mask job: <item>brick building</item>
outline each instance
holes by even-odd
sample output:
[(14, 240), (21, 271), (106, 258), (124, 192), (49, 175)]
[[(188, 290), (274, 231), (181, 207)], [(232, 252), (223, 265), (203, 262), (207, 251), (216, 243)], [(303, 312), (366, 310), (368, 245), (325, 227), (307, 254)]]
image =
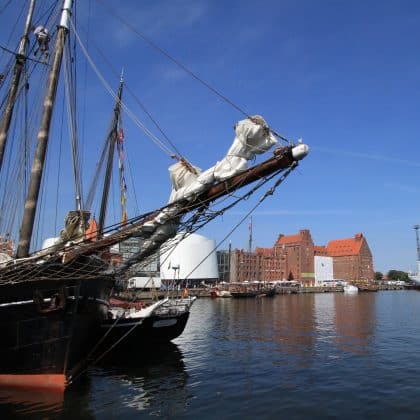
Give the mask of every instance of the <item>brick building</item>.
[(275, 254), (278, 255), (285, 255), (286, 259), (285, 272), (285, 278), (289, 280), (298, 280), (305, 284), (313, 284), (314, 280), (314, 244), (309, 230), (304, 229), (295, 235), (286, 235), (280, 234), (274, 246)]
[(357, 233), (353, 238), (349, 238), (330, 241), (327, 246), (327, 251), (329, 256), (333, 257), (333, 261), (334, 279), (343, 279), (347, 281), (364, 281), (373, 280), (374, 278), (373, 260), (371, 252), (366, 240), (362, 233)]
[(262, 280), (262, 259), (260, 255), (254, 252), (249, 252), (242, 250), (234, 249), (236, 250), (232, 250), (230, 257), (230, 282), (240, 282), (249, 281)]
[(261, 270), (261, 281), (273, 281), (285, 279), (287, 275), (287, 257), (285, 251), (280, 249), (272, 248), (256, 248), (256, 251), (255, 251), (260, 258)]
[[(315, 259), (317, 259), (318, 275), (318, 282), (335, 279), (341, 279), (349, 281), (374, 279), (373, 261), (371, 252), (364, 236), (360, 233), (356, 234), (353, 238), (330, 241), (326, 247), (314, 245), (309, 229), (304, 229), (293, 235), (280, 235), (272, 248), (256, 248), (255, 253), (242, 250), (231, 250), (228, 263), (224, 254), (223, 262), (219, 258), (219, 280), (238, 282), (259, 280), (264, 281), (295, 280), (307, 285), (315, 285)], [(225, 275), (228, 269), (229, 274)], [(221, 272), (225, 273), (222, 277)]]

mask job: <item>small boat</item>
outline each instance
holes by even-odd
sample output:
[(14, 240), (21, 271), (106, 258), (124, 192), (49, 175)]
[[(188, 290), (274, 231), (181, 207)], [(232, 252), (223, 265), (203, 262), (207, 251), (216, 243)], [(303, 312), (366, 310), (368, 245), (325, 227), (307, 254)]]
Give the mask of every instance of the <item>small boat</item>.
[(210, 294), (212, 298), (229, 298), (233, 296), (229, 290), (224, 290), (217, 287), (215, 287), (211, 289)]
[(344, 293), (353, 294), (358, 293), (358, 287), (355, 286), (351, 284), (345, 284), (343, 288)]
[(361, 283), (357, 283), (357, 285), (358, 291), (363, 292), (377, 292), (379, 288), (378, 287), (376, 284), (367, 282), (359, 282)]
[(108, 315), (108, 319), (102, 323), (101, 327), (103, 331), (103, 339), (96, 354), (97, 361), (114, 349), (118, 357), (127, 352), (131, 352), (134, 348), (140, 350), (148, 350), (162, 344), (167, 343), (181, 335), (185, 328), (190, 314), (190, 309), (196, 298), (195, 296), (183, 298), (167, 298), (153, 303), (148, 306), (140, 302), (130, 302), (127, 300), (118, 300), (113, 297), (113, 304), (110, 308)]

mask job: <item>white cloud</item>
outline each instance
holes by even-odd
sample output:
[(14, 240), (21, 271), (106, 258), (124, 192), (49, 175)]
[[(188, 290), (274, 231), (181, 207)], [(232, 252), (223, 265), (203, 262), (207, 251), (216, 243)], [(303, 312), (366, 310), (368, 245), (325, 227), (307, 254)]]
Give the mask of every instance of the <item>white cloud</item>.
[[(129, 24), (134, 26), (142, 33), (153, 38), (163, 33), (179, 28), (185, 28), (194, 25), (204, 16), (208, 9), (208, 5), (206, 1), (194, 0), (175, 0), (163, 2), (161, 1), (152, 2), (147, 5), (143, 3), (141, 7), (125, 7), (120, 14), (126, 19)], [(124, 3), (120, 3), (121, 7)]]

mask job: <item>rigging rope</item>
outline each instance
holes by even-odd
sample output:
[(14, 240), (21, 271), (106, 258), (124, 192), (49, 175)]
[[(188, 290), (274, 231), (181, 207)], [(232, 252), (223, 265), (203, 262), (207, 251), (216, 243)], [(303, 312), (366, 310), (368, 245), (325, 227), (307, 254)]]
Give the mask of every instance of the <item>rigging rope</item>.
[[(166, 145), (145, 126), (122, 100), (120, 102), (122, 107), (133, 122), (142, 130), (144, 134), (152, 140), (162, 151), (170, 157), (173, 155), (173, 151), (169, 149)], [(78, 42), (89, 63), (99, 79), (105, 88), (115, 101), (118, 101), (118, 96), (107, 82), (93, 61), (80, 38), (76, 30), (72, 20), (70, 18), (70, 23), (74, 32)]]
[(10, 4), (12, 0), (9, 0), (5, 2), (5, 3), (0, 10), (0, 14), (2, 14), (7, 8)]
[[(117, 19), (124, 25), (141, 38), (151, 47), (159, 52), (169, 60), (171, 61), (189, 75), (217, 96), (235, 109), (244, 116), (249, 118), (251, 114), (243, 109), (222, 93), (200, 77), (185, 65), (162, 48), (155, 43), (148, 37), (122, 18), (116, 10), (111, 8), (102, 0), (96, 0), (106, 8), (111, 15)], [(291, 142), (288, 139), (274, 130), (270, 128), (270, 130), (274, 135), (288, 144)]]
[(268, 196), (273, 194), (277, 188), (287, 177), (297, 166), (297, 162), (294, 162), (278, 179), (270, 189), (266, 191), (262, 197), (258, 201), (234, 226), (216, 245), (214, 249), (203, 258), (185, 277), (186, 281), (199, 266), (207, 260), (207, 258), (217, 250), (223, 242), (225, 242), (239, 226), (251, 216), (252, 214)]
[(81, 184), (80, 169), (79, 154), (78, 152), (79, 148), (76, 123), (75, 108), (75, 96), (71, 93), (75, 92), (74, 85), (71, 77), (72, 73), (70, 68), (71, 64), (71, 55), (69, 51), (68, 44), (66, 44), (66, 48), (64, 50), (64, 68), (65, 90), (67, 102), (68, 120), (68, 126), (70, 133), (71, 148), (73, 165), (73, 172), (77, 209), (82, 209)]
[[(256, 209), (267, 197), (273, 194), (276, 189), (299, 164), (295, 161), (290, 167), (285, 170), (281, 170), (267, 177), (260, 182), (258, 188), (273, 178), (280, 173), (282, 174), (273, 185), (272, 187), (268, 189), (258, 201), (247, 213), (228, 233), (216, 246), (213, 250), (198, 263), (183, 280), (187, 280), (192, 273), (232, 234)], [(94, 365), (104, 357), (131, 333), (137, 327), (142, 324), (143, 320), (140, 320), (113, 343), (110, 347), (105, 350), (93, 360), (89, 362), (87, 367), (73, 379), (79, 378), (80, 374), (86, 371), (88, 367)], [(95, 352), (113, 328), (115, 328), (118, 322), (124, 315), (125, 311), (119, 316), (117, 316), (114, 322), (108, 330), (98, 341), (92, 350), (86, 358), (87, 359)], [(185, 236), (192, 232), (185, 232), (182, 237), (177, 239), (175, 244), (172, 244), (170, 249), (166, 251), (164, 249), (163, 253), (170, 251), (171, 253)], [(248, 196), (255, 191), (255, 186), (242, 197)], [(161, 263), (164, 264), (168, 257)], [(206, 223), (207, 223), (212, 219), (208, 219)], [(227, 207), (231, 208), (234, 204)]]
[[(169, 137), (151, 113), (146, 107), (139, 99), (130, 87), (125, 82), (125, 90), (131, 95), (134, 100), (142, 110), (145, 113), (155, 126), (156, 128), (166, 140), (178, 156), (183, 157), (183, 155), (175, 144)], [(96, 43), (92, 41), (95, 47), (99, 54), (106, 63), (110, 68), (113, 73), (117, 78), (119, 75), (112, 63), (108, 60), (99, 47)]]

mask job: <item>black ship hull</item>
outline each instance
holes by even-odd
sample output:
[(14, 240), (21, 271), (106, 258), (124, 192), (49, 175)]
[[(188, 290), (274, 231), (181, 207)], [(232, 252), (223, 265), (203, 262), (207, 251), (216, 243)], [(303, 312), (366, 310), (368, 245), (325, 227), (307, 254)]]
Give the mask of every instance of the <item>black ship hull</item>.
[(54, 279), (4, 285), (0, 286), (0, 385), (26, 387), (47, 388), (62, 391), (84, 368), (86, 357), (100, 338), (100, 325), (106, 317), (112, 282), (108, 277), (84, 280), (60, 280)]
[(105, 322), (102, 326), (102, 330), (106, 337), (104, 341), (101, 345), (101, 349), (105, 352), (111, 349), (110, 353), (115, 353), (119, 355), (135, 351), (149, 350), (166, 343), (180, 336), (184, 330), (189, 318), (189, 311), (184, 312), (168, 316), (162, 315), (152, 315), (146, 318), (140, 319), (123, 318), (116, 322), (112, 319)]
[(230, 292), (232, 297), (237, 298), (245, 298), (266, 297), (274, 297), (276, 293), (276, 292), (275, 288), (269, 288), (271, 289), (250, 290), (237, 291), (231, 290)]

